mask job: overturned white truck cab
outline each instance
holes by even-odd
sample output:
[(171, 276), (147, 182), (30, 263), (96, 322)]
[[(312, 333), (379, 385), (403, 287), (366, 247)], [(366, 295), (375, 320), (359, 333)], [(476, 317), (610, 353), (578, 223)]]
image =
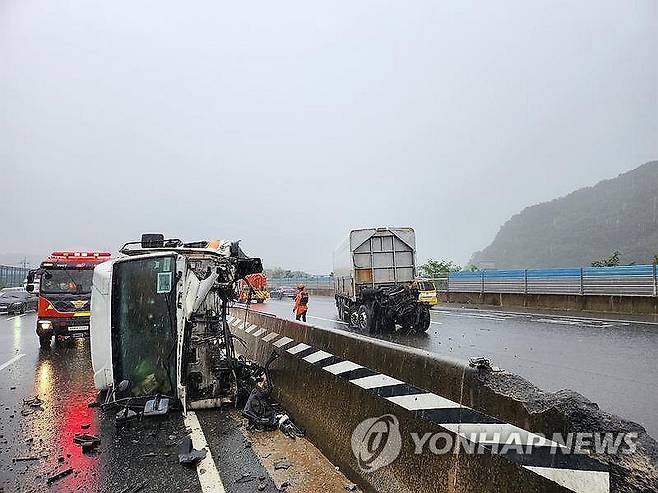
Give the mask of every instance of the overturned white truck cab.
[(141, 242), (128, 242), (120, 250), (123, 256), (99, 265), (94, 269), (92, 296), (92, 313), (90, 323), (91, 351), (95, 386), (100, 391), (120, 388), (124, 394), (131, 396), (163, 395), (181, 401), (184, 410), (213, 407), (235, 400), (241, 363), (235, 358), (232, 338), (226, 320), (228, 303), (236, 298), (236, 285), (245, 275), (263, 271), (260, 258), (248, 258), (235, 242), (220, 240), (185, 243), (177, 239), (166, 239), (161, 235), (143, 235)]

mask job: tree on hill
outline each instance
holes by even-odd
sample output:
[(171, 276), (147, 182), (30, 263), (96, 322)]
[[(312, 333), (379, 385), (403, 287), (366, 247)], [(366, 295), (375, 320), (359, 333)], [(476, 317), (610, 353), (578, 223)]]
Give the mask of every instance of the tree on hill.
[(448, 273), (453, 272), (460, 271), (461, 267), (453, 262), (452, 261), (427, 259), (429, 260), (418, 268), (421, 276), (431, 278), (445, 277)]
[(620, 265), (620, 260), (621, 252), (615, 250), (610, 256), (592, 262), (591, 265), (593, 267), (612, 267)]

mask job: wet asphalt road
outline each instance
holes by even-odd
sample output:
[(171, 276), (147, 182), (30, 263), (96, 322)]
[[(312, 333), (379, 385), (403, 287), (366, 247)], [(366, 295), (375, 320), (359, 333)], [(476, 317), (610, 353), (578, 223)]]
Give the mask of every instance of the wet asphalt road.
[[(0, 315), (0, 488), (0, 492), (17, 492), (40, 491), (129, 492), (141, 484), (143, 492), (199, 492), (201, 488), (196, 469), (183, 467), (178, 462), (178, 443), (188, 434), (180, 412), (173, 412), (163, 418), (151, 418), (146, 422), (131, 422), (117, 429), (114, 420), (114, 411), (89, 406), (97, 397), (93, 382), (88, 339), (75, 339), (53, 344), (50, 350), (41, 350), (35, 333), (36, 317), (33, 312), (19, 317)], [(277, 489), (251, 449), (245, 447), (239, 423), (227, 417), (227, 411), (209, 410), (198, 412), (198, 418), (228, 493), (245, 493), (254, 491), (257, 484), (263, 483), (263, 491), (273, 492)], [(96, 435), (102, 440), (96, 452), (84, 453), (73, 441), (75, 434), (84, 432)], [(262, 480), (246, 483), (237, 481), (245, 473)], [(70, 469), (70, 474), (49, 484), (48, 478)], [(29, 405), (34, 396), (40, 397), (41, 405)]]
[[(426, 334), (408, 336), (394, 335), (380, 337), (402, 344), (466, 360), (470, 357), (483, 356), (491, 360), (492, 364), (522, 376), (547, 392), (565, 389), (575, 390), (599, 405), (601, 409), (645, 426), (651, 436), (658, 439), (658, 397), (655, 391), (658, 378), (658, 323), (624, 320), (614, 317), (599, 318), (570, 314), (534, 314), (444, 305), (440, 305), (432, 313), (432, 324)], [(344, 322), (338, 321), (333, 298), (319, 296), (310, 298), (308, 322), (315, 325), (346, 330), (350, 330)], [(293, 320), (292, 300), (270, 300), (264, 305), (251, 304), (251, 309), (264, 311)]]

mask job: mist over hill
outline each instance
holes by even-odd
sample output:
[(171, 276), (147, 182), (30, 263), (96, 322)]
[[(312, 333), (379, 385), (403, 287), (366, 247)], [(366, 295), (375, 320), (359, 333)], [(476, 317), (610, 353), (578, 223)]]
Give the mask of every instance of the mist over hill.
[(594, 186), (583, 188), (557, 199), (528, 207), (508, 220), (501, 228), (492, 243), (484, 249), (473, 254), (471, 263), (486, 268), (502, 268), (588, 266), (593, 260), (610, 255), (615, 250), (622, 252), (621, 263), (650, 263), (658, 251), (658, 161), (652, 161), (612, 179), (602, 181)]

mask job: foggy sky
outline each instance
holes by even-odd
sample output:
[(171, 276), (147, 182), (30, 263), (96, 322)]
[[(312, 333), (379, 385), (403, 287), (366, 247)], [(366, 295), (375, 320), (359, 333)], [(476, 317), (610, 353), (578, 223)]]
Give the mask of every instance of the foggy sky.
[(402, 1), (284, 2), (62, 1), (0, 0), (0, 252), (44, 253), (64, 248), (115, 249), (144, 232), (159, 232), (189, 240), (212, 238), (242, 239), (247, 253), (262, 256), (266, 265), (330, 273), (333, 250), (350, 228), (390, 225), (415, 227), (419, 258), (450, 258), (464, 264), (473, 251), (486, 247), (504, 221), (524, 207), (609, 178), (658, 157), (658, 10), (656, 1)]

